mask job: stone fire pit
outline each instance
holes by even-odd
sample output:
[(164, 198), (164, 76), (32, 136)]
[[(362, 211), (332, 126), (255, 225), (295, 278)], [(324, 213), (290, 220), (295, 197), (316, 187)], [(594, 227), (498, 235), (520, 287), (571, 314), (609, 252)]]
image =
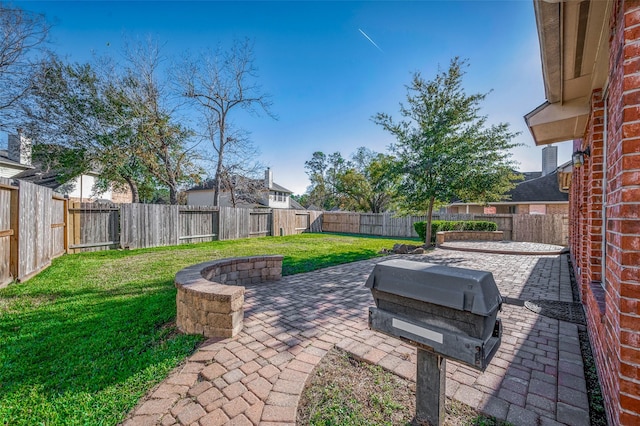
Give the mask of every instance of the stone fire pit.
[(273, 255), (223, 259), (190, 266), (181, 270), (176, 274), (175, 283), (177, 290), (176, 302), (177, 306), (177, 326), (182, 332), (190, 334), (201, 334), (207, 337), (221, 337), (226, 338), (235, 336), (242, 330), (244, 313), (243, 309), (245, 285), (277, 280), (281, 278), (283, 256)]

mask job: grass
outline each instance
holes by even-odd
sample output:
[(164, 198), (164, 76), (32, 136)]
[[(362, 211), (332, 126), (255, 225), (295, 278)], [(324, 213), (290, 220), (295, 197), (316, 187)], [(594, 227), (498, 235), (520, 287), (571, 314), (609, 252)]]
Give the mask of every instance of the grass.
[[(406, 425), (420, 424), (415, 421), (415, 383), (406, 380), (379, 367), (356, 360), (341, 350), (332, 349), (322, 360), (315, 369), (310, 380), (304, 390), (298, 407), (297, 424), (320, 426), (351, 426)], [(481, 414), (470, 407), (455, 400), (447, 399), (445, 409), (447, 413), (443, 423), (448, 426), (474, 425), (479, 426), (508, 426), (509, 424)]]
[(265, 254), (284, 254), (283, 274), (287, 275), (377, 256), (381, 249), (402, 241), (388, 238), (362, 237), (333, 234), (305, 234), (294, 236), (228, 241), (129, 251), (107, 251), (64, 256), (55, 260), (51, 267), (26, 283), (12, 285), (0, 291), (0, 425), (57, 425), (109, 425), (119, 423), (147, 391), (159, 382), (192, 351), (202, 339), (198, 336), (179, 334), (175, 328), (175, 291), (173, 280), (176, 272), (185, 266), (218, 258)]

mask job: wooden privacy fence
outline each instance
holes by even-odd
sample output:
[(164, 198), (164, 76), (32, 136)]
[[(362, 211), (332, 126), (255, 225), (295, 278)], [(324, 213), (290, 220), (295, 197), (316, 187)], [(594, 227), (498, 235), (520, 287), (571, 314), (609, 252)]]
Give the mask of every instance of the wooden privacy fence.
[(33, 276), (51, 264), (52, 259), (66, 252), (67, 244), (66, 221), (67, 209), (66, 200), (48, 188), (25, 182), (0, 178), (0, 287), (14, 280), (23, 281)]
[[(568, 244), (568, 215), (523, 215), (501, 214), (492, 215), (478, 214), (433, 214), (433, 220), (477, 220), (490, 221), (496, 223), (499, 231), (503, 231), (505, 240), (546, 243), (564, 246)], [(426, 216), (407, 216), (397, 217), (389, 213), (374, 214), (370, 213), (330, 212), (324, 212), (322, 220), (324, 232), (334, 232), (397, 237), (418, 237), (413, 223), (426, 220)]]
[(307, 231), (322, 232), (321, 212), (271, 209), (249, 209), (225, 207), (159, 205), (141, 204), (127, 204), (69, 203), (69, 253), (120, 248), (131, 249), (174, 245), (219, 240), (226, 240), (275, 235), (291, 235)]
[[(417, 237), (414, 227), (414, 222), (426, 220), (424, 216), (397, 217), (389, 213), (380, 214), (307, 211), (276, 209), (248, 209), (224, 207), (155, 205), (143, 204), (113, 204), (69, 202), (49, 189), (29, 183), (0, 178), (0, 287), (15, 279), (23, 281), (47, 267), (53, 258), (67, 252), (71, 253), (122, 248), (141, 248), (266, 236), (290, 235), (305, 232), (333, 232), (396, 237)], [(507, 240), (566, 245), (568, 238), (568, 215), (522, 215), (436, 214), (432, 218), (447, 220), (485, 220), (495, 222)]]

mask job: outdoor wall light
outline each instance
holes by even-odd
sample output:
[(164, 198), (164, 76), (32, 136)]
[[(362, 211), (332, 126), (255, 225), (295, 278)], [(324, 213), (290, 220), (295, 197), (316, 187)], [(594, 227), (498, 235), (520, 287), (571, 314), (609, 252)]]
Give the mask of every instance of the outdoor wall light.
[(578, 151), (574, 152), (572, 156), (572, 160), (573, 166), (577, 168), (581, 167), (584, 163), (584, 158), (585, 154), (588, 158), (590, 155), (590, 148), (588, 145), (584, 151)]

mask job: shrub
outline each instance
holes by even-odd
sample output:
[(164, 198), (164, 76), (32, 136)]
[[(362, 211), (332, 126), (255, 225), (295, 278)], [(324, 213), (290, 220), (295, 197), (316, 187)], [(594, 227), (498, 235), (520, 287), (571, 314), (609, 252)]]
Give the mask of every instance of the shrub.
[[(431, 242), (435, 242), (436, 233), (440, 231), (497, 231), (497, 223), (486, 221), (456, 221), (434, 220), (431, 223)], [(414, 223), (414, 228), (422, 241), (425, 241), (426, 235), (426, 222), (424, 221)]]

